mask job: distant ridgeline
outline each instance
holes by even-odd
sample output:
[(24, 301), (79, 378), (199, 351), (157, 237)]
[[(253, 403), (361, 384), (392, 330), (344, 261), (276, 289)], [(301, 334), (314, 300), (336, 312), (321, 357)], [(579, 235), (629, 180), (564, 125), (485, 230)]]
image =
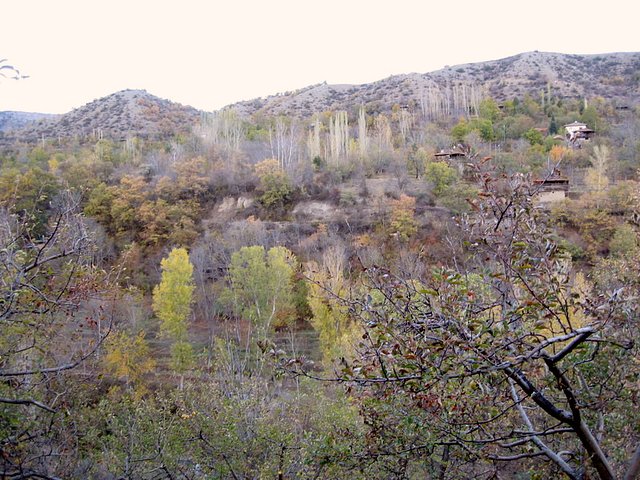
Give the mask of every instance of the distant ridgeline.
[[(264, 117), (281, 115), (304, 119), (325, 112), (346, 111), (352, 119), (362, 105), (368, 115), (392, 112), (406, 120), (407, 114), (428, 121), (437, 121), (478, 116), (482, 99), (492, 97), (503, 108), (506, 102), (533, 99), (544, 107), (552, 101), (603, 97), (618, 109), (629, 109), (637, 105), (640, 95), (640, 53), (615, 53), (595, 55), (577, 55), (537, 52), (529, 52), (498, 60), (447, 67), (434, 72), (396, 75), (372, 83), (357, 85), (330, 85), (325, 82), (293, 91), (236, 103), (224, 109), (234, 111), (241, 119), (257, 114)], [(31, 143), (72, 138), (80, 141), (107, 138), (120, 141), (132, 137), (159, 139), (191, 131), (199, 123), (202, 113), (196, 109), (156, 97), (143, 90), (124, 90), (91, 102), (64, 115), (15, 112), (0, 112), (0, 143), (7, 145), (16, 142)]]
[(93, 141), (103, 138), (123, 140), (131, 136), (143, 138), (162, 138), (191, 131), (192, 127), (200, 117), (200, 112), (196, 109), (156, 97), (143, 90), (125, 90), (93, 101), (64, 115), (28, 114), (20, 112), (0, 112), (0, 131), (3, 135), (5, 144), (17, 141), (30, 143), (47, 140), (56, 140), (71, 138), (79, 140), (89, 139)]

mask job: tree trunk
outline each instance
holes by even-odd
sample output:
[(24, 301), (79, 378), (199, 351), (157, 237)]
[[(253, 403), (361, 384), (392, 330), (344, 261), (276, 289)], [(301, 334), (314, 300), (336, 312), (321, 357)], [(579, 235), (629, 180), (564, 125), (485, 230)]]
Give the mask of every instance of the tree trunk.
[(633, 480), (639, 477), (640, 471), (640, 443), (637, 447), (635, 452), (630, 461), (629, 467), (625, 475), (623, 480)]
[(582, 420), (576, 425), (574, 425), (575, 430), (593, 465), (602, 480), (615, 480), (615, 475), (604, 453), (601, 449), (599, 444), (593, 436), (587, 425)]

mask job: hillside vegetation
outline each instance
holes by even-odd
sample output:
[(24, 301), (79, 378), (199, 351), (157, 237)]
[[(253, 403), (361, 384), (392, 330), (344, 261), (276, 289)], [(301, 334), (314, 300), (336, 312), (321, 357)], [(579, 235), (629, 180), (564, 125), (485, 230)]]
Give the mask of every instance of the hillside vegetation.
[[(365, 86), (314, 87), (205, 114), (137, 91), (118, 92), (57, 118), (3, 136), (0, 173), (0, 478), (152, 479), (249, 478), (353, 479), (636, 478), (640, 467), (639, 315), (640, 275), (640, 114), (637, 104), (637, 54), (578, 56), (535, 52), (493, 62), (449, 68), (432, 74), (400, 76)], [(585, 127), (569, 137), (564, 125), (577, 123)]]

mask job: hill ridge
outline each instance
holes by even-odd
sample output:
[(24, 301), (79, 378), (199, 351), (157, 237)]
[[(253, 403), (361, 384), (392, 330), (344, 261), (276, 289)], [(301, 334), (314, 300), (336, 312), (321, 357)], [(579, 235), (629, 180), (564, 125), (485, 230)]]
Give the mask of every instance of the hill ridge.
[(200, 118), (201, 112), (197, 109), (155, 96), (142, 89), (125, 89), (94, 100), (67, 113), (50, 118), (45, 117), (13, 128), (4, 127), (5, 140), (13, 140), (31, 142), (43, 138), (102, 136), (115, 139), (122, 139), (128, 136), (135, 136), (147, 138), (156, 138), (189, 131), (192, 125)]
[(374, 104), (369, 110), (388, 110), (395, 104), (413, 104), (418, 109), (429, 92), (438, 91), (445, 94), (446, 89), (457, 84), (476, 85), (479, 94), (491, 96), (499, 101), (528, 94), (534, 95), (549, 87), (553, 94), (562, 98), (569, 98), (602, 96), (619, 102), (636, 104), (640, 98), (640, 52), (617, 52), (602, 54), (567, 54), (534, 50), (499, 59), (448, 66), (426, 73), (415, 72), (392, 75), (384, 79), (362, 84), (329, 84), (325, 82), (296, 90), (234, 103), (224, 108), (235, 108), (240, 114), (291, 115), (304, 118), (326, 110), (348, 110), (356, 105)]

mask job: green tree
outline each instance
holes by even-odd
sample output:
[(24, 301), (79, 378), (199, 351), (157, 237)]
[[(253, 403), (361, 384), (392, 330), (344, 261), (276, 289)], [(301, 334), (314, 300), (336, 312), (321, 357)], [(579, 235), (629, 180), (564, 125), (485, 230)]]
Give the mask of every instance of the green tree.
[(289, 324), (295, 317), (293, 278), (297, 267), (297, 261), (294, 255), (287, 248), (280, 246), (271, 248), (267, 253), (263, 246), (251, 246), (242, 248), (232, 255), (227, 278), (229, 285), (223, 294), (222, 302), (231, 307), (236, 315), (251, 321), (256, 329), (258, 339), (262, 340), (268, 337), (272, 327)]
[(47, 228), (46, 224), (50, 211), (52, 200), (59, 191), (59, 185), (54, 176), (44, 171), (39, 167), (35, 166), (22, 171), (17, 168), (6, 168), (0, 171), (0, 207), (5, 208), (12, 213), (17, 214), (26, 227), (22, 232), (37, 239), (46, 233)]
[(480, 118), (486, 119), (494, 123), (499, 117), (501, 112), (497, 104), (494, 100), (490, 98), (486, 98), (481, 101), (478, 108)]
[(407, 171), (410, 175), (415, 176), (416, 179), (420, 178), (420, 176), (424, 174), (425, 167), (428, 159), (428, 155), (425, 149), (421, 147), (419, 148), (414, 144), (413, 144), (407, 156)]
[(464, 142), (466, 135), (470, 133), (472, 129), (468, 122), (462, 117), (455, 126), (451, 129), (451, 135), (454, 141), (458, 143)]
[(529, 143), (531, 145), (542, 145), (543, 143), (543, 138), (542, 133), (534, 128), (531, 128), (524, 133), (523, 136)]
[(278, 164), (277, 160), (273, 159), (268, 159), (259, 163), (255, 166), (255, 170), (260, 180), (260, 189), (262, 193), (260, 197), (260, 201), (265, 207), (269, 208), (283, 205), (289, 198), (292, 192), (290, 180), (286, 173)]
[(427, 164), (425, 175), (426, 179), (433, 184), (433, 191), (436, 196), (439, 196), (443, 194), (445, 190), (457, 180), (458, 176), (456, 170), (443, 161), (431, 162)]
[(107, 227), (111, 226), (112, 219), (111, 216), (111, 211), (114, 194), (114, 192), (103, 182), (97, 185), (90, 191), (89, 196), (84, 208), (84, 213), (87, 215), (92, 217), (99, 222)]
[(633, 226), (628, 223), (626, 223), (616, 228), (610, 243), (610, 252), (615, 256), (637, 255), (639, 242), (638, 239), (638, 235)]
[(348, 305), (340, 300), (348, 294), (349, 285), (344, 275), (344, 271), (346, 264), (346, 249), (339, 244), (335, 244), (328, 247), (322, 255), (322, 265), (311, 263), (305, 275), (310, 279), (308, 303), (312, 312), (311, 324), (319, 335), (320, 345), (325, 363), (329, 365), (331, 361), (341, 357), (350, 358), (362, 333), (357, 322), (354, 322), (348, 313)]
[(174, 248), (167, 257), (161, 261), (162, 276), (161, 281), (153, 290), (153, 310), (156, 316), (161, 320), (160, 331), (162, 335), (172, 340), (172, 365), (175, 371), (181, 375), (181, 388), (183, 383), (184, 372), (191, 366), (193, 354), (192, 347), (188, 340), (188, 320), (191, 313), (191, 305), (193, 301), (193, 292), (195, 288), (192, 277), (193, 271), (193, 266), (190, 262), (186, 248)]
[(556, 135), (558, 132), (558, 125), (555, 116), (552, 115), (548, 129), (549, 134), (552, 135)]
[(586, 124), (588, 127), (599, 131), (603, 129), (604, 123), (601, 118), (597, 110), (593, 105), (588, 105), (583, 111), (580, 117), (580, 121)]
[(482, 140), (488, 142), (496, 140), (496, 134), (491, 120), (483, 118), (479, 118), (481, 119), (476, 119), (472, 122), (473, 130), (477, 130)]

